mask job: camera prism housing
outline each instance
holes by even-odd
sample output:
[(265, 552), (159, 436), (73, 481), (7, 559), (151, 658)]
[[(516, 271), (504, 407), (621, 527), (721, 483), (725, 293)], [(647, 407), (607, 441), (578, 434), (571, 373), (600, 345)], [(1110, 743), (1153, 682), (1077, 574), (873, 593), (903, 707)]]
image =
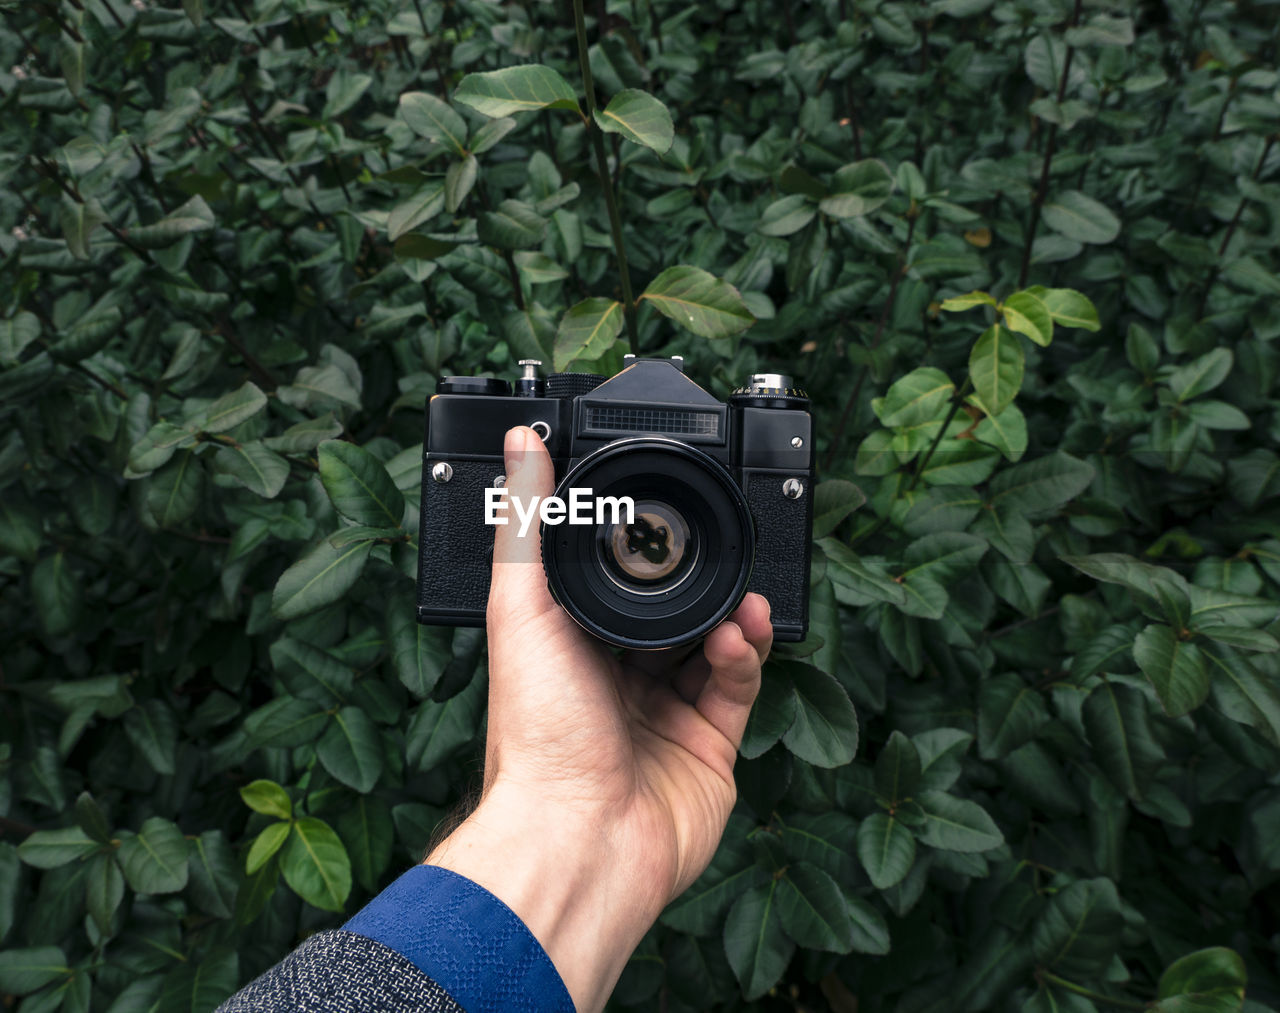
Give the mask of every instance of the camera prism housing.
[[(554, 463), (558, 497), (567, 503), (589, 490), (596, 502), (626, 500), (634, 508), (629, 516), (586, 514), (575, 523), (542, 524), (543, 564), (551, 594), (579, 625), (605, 642), (625, 648), (657, 649), (690, 643), (705, 635), (734, 610), (748, 591), (760, 593), (770, 602), (775, 641), (800, 641), (807, 633), (813, 479), (811, 422), (806, 395), (779, 374), (756, 374), (723, 403), (683, 374), (683, 359), (637, 359), (628, 355), (623, 369), (611, 378), (577, 372), (537, 376), (537, 362), (523, 361), (524, 375), (513, 383), (490, 377), (444, 377), (428, 402), (422, 489), (417, 618), (424, 624), (479, 626), (485, 623), (495, 531), (493, 505), (504, 493), (503, 441), (510, 427), (530, 426), (541, 436)], [(519, 524), (515, 511), (506, 511), (508, 523)]]

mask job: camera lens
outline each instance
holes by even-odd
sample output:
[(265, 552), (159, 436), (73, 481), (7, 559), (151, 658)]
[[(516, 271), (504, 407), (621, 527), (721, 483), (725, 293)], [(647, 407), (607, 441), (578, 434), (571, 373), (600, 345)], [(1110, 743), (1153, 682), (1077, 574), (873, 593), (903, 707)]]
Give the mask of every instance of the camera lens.
[(655, 649), (688, 643), (708, 633), (741, 602), (749, 577), (754, 548), (754, 534), (747, 503), (725, 466), (689, 445), (661, 438), (635, 437), (612, 442), (583, 459), (561, 482), (556, 494), (568, 501), (575, 490), (589, 491), (597, 506), (592, 523), (543, 526), (543, 560), (552, 594), (576, 622), (601, 639), (621, 647)]
[(692, 564), (697, 555), (697, 546), (692, 542), (690, 529), (682, 514), (670, 504), (652, 500), (635, 503), (634, 520), (630, 523), (621, 522), (603, 524), (598, 529), (597, 548), (607, 574), (623, 589), (641, 594), (659, 594), (673, 589), (692, 572)]

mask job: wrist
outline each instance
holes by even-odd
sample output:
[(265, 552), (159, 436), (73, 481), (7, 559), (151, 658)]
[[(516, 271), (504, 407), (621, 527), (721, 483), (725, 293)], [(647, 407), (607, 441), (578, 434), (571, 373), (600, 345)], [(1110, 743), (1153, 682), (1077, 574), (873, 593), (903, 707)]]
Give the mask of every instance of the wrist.
[(530, 803), (527, 794), (509, 786), (494, 784), (468, 819), (428, 856), (424, 863), (443, 867), (468, 878), (504, 902), (527, 926), (547, 953), (580, 1011), (601, 1009), (629, 957), (668, 899), (664, 885), (646, 882), (637, 870), (621, 867), (606, 821)]

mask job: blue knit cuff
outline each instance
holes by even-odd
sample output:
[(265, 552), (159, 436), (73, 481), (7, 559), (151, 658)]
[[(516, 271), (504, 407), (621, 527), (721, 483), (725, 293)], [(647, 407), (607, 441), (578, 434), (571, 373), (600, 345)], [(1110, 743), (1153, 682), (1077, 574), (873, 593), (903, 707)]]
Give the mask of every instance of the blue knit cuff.
[(447, 991), (469, 1013), (516, 1011), (574, 1013), (574, 1004), (560, 976), (540, 943), (507, 905), (477, 884), (447, 869), (420, 864), (402, 875), (343, 926), (346, 930), (375, 940), (403, 955)]

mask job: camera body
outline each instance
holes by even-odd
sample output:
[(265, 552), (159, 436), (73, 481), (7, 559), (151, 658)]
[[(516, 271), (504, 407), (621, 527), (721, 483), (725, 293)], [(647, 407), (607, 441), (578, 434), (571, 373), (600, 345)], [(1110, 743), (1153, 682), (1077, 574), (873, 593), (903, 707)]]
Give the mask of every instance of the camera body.
[(758, 373), (723, 403), (683, 374), (683, 359), (627, 359), (623, 369), (611, 378), (575, 372), (537, 376), (537, 361), (523, 360), (524, 375), (513, 383), (489, 377), (444, 377), (428, 402), (422, 490), (417, 617), (424, 624), (479, 626), (485, 622), (495, 528), (485, 521), (487, 509), (505, 485), (503, 446), (505, 432), (515, 426), (531, 426), (542, 437), (556, 468), (557, 495), (567, 501), (574, 489), (632, 498), (640, 515), (625, 522), (542, 526), (544, 568), (553, 597), (586, 630), (615, 646), (655, 649), (689, 643), (706, 634), (753, 590), (769, 600), (776, 641), (800, 641), (807, 633), (813, 474), (811, 423), (807, 397), (784, 376)]

